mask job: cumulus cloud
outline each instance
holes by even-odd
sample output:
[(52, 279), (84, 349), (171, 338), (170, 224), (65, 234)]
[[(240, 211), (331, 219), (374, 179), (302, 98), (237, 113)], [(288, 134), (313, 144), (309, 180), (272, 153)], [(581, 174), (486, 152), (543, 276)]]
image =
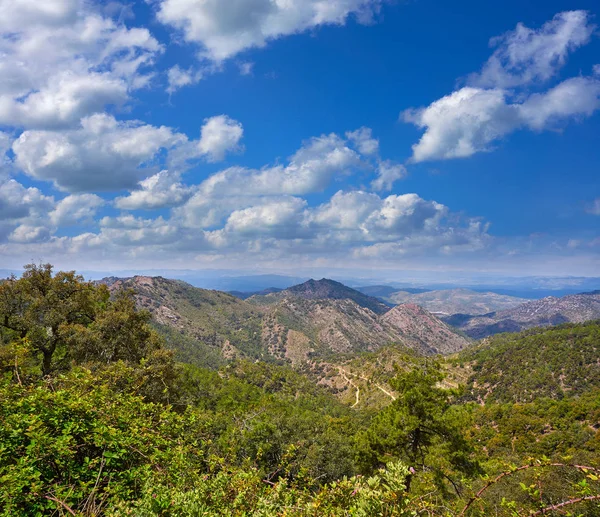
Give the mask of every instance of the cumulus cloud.
[(600, 106), (600, 79), (597, 74), (567, 79), (544, 92), (530, 93), (528, 85), (550, 80), (564, 64), (569, 53), (588, 42), (595, 28), (589, 21), (589, 15), (584, 11), (570, 11), (558, 14), (538, 30), (529, 29), (520, 23), (515, 30), (492, 40), (492, 44), (497, 48), (480, 73), (471, 75), (468, 80), (469, 84), (423, 108), (406, 110), (401, 115), (402, 119), (424, 130), (422, 137), (413, 147), (412, 162), (469, 157), (478, 152), (490, 151), (495, 141), (521, 128), (542, 131), (573, 119), (592, 115)]
[(520, 116), (531, 129), (542, 130), (551, 125), (565, 119), (576, 117), (590, 116), (600, 108), (600, 80), (592, 77), (576, 77), (564, 81), (546, 92), (531, 95), (526, 101), (519, 106)]
[(363, 127), (355, 131), (347, 132), (346, 136), (357, 148), (360, 153), (366, 155), (374, 155), (378, 153), (379, 149), (379, 140), (372, 137), (372, 130), (369, 128)]
[(167, 93), (171, 94), (183, 87), (192, 85), (198, 83), (202, 78), (202, 73), (198, 71), (194, 71), (193, 69), (183, 69), (176, 65), (168, 70), (167, 74), (168, 82)]
[(241, 123), (225, 115), (220, 115), (206, 119), (201, 129), (201, 137), (198, 146), (200, 153), (207, 156), (209, 161), (213, 162), (222, 161), (227, 152), (242, 150), (239, 143), (243, 136), (243, 127)]
[[(49, 231), (45, 233), (38, 229), (37, 233), (31, 229), (49, 225), (47, 214), (55, 206), (53, 197), (44, 195), (40, 190), (34, 187), (26, 188), (14, 179), (10, 179), (0, 183), (0, 243), (7, 238), (13, 241), (28, 242), (27, 235), (33, 239), (34, 233), (40, 237), (49, 235)], [(16, 231), (17, 227), (22, 229)]]
[(79, 128), (60, 132), (40, 130), (30, 130), (23, 132), (13, 145), (17, 165), (28, 175), (39, 180), (52, 181), (58, 189), (74, 192), (118, 190), (135, 187), (140, 179), (153, 164), (153, 160), (162, 149), (169, 149), (188, 140), (185, 136), (174, 132), (165, 126), (157, 127), (137, 122), (119, 122), (114, 117), (104, 114), (97, 114), (83, 119)]
[(590, 14), (582, 10), (561, 12), (555, 15), (553, 19), (547, 22), (539, 29), (531, 29), (519, 23), (515, 29), (491, 40), (490, 45), (497, 48), (483, 67), (481, 73), (472, 75), (469, 80), (474, 86), (487, 87), (512, 88), (536, 81), (544, 81), (552, 78), (566, 62), (569, 53), (588, 43), (595, 29), (594, 25), (590, 23)]
[(519, 115), (515, 107), (506, 104), (506, 94), (503, 90), (495, 89), (486, 90), (472, 87), (465, 87), (436, 101), (426, 108), (403, 112), (403, 120), (426, 130), (419, 142), (413, 146), (413, 161), (418, 162), (428, 160), (467, 157), (477, 152), (487, 150), (490, 143), (515, 129), (519, 124)]
[(566, 80), (546, 92), (532, 95), (521, 102), (509, 103), (506, 90), (465, 87), (436, 101), (426, 108), (405, 111), (402, 115), (404, 121), (411, 122), (425, 131), (419, 142), (412, 147), (413, 151), (412, 161), (417, 162), (432, 160), (468, 157), (476, 153), (490, 150), (490, 144), (510, 133), (523, 127), (540, 131), (575, 117), (588, 116), (600, 108), (600, 80), (594, 77), (579, 77)]
[(161, 22), (182, 31), (185, 41), (200, 45), (200, 56), (218, 62), (227, 59), (247, 49), (255, 47), (263, 47), (270, 41), (284, 36), (303, 32), (324, 25), (343, 25), (352, 14), (361, 22), (369, 22), (379, 9), (384, 0), (291, 0), (274, 2), (270, 0), (238, 0), (232, 3), (219, 0), (160, 0), (157, 17)]
[(26, 188), (14, 179), (11, 179), (0, 184), (0, 220), (4, 221), (11, 220), (21, 220), (27, 218), (35, 218), (39, 217), (46, 212), (53, 206), (54, 202), (53, 198), (49, 196), (45, 196), (40, 190), (34, 187)]
[(57, 226), (66, 226), (77, 225), (93, 221), (93, 218), (96, 214), (97, 210), (105, 204), (104, 200), (97, 195), (89, 194), (78, 194), (76, 195), (70, 195), (61, 200), (49, 214), (49, 218), (52, 223)]
[(388, 191), (392, 190), (394, 183), (406, 177), (407, 171), (403, 165), (397, 164), (388, 160), (380, 162), (378, 169), (378, 174), (376, 179), (371, 182), (371, 188), (376, 191)]
[(49, 228), (45, 226), (33, 226), (24, 224), (18, 226), (9, 236), (10, 241), (18, 243), (36, 243), (46, 241), (50, 238), (51, 233)]
[(185, 186), (180, 182), (178, 174), (173, 174), (166, 170), (160, 172), (139, 182), (139, 189), (132, 192), (127, 196), (117, 198), (114, 203), (117, 208), (125, 210), (137, 210), (142, 209), (149, 210), (177, 206), (183, 204), (192, 194), (195, 188)]
[(146, 28), (129, 28), (93, 11), (89, 3), (76, 0), (50, 0), (42, 2), (32, 2), (28, 0), (0, 0), (0, 56), (0, 124), (29, 128), (66, 127), (76, 125), (80, 118), (102, 110), (108, 105), (120, 105), (128, 99), (130, 91), (146, 85), (152, 75), (143, 71), (163, 49)]
[(13, 138), (7, 133), (0, 131), (0, 182), (8, 176), (8, 175), (12, 165), (12, 161), (8, 154), (12, 144)]

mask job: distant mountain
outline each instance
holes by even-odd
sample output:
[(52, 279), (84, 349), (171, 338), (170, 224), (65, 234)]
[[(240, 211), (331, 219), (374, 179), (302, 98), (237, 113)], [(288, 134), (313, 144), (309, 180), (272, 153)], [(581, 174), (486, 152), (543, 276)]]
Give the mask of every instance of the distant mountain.
[(479, 292), (467, 289), (446, 289), (416, 293), (406, 290), (395, 291), (386, 296), (385, 300), (394, 304), (411, 303), (416, 304), (435, 314), (447, 316), (458, 313), (462, 314), (479, 315), (512, 308), (529, 300), (488, 292)]
[(600, 318), (600, 291), (566, 296), (559, 298), (549, 297), (521, 304), (511, 309), (491, 313), (480, 316), (473, 316), (458, 314), (442, 319), (447, 323), (459, 329), (470, 337), (477, 339), (504, 332), (517, 332), (528, 328), (550, 326), (568, 322), (579, 323)]
[(479, 401), (516, 402), (529, 402), (539, 397), (547, 397), (558, 399), (568, 396), (580, 395), (592, 389), (600, 388), (600, 322), (596, 321), (580, 324), (566, 324), (548, 329), (533, 329), (514, 334), (504, 334), (487, 338), (479, 345), (461, 352), (456, 361), (457, 366), (462, 375), (466, 375), (467, 398)]
[[(156, 326), (166, 339), (168, 346), (177, 352), (180, 360), (208, 367), (217, 367), (229, 359), (241, 357), (271, 361), (282, 361), (297, 365), (312, 363), (341, 354), (353, 354), (376, 350), (394, 343), (426, 355), (455, 352), (465, 347), (469, 342), (455, 333), (445, 324), (423, 309), (407, 306), (391, 310), (380, 302), (339, 283), (325, 280), (308, 282), (281, 292), (254, 297), (248, 302), (226, 293), (196, 288), (184, 282), (156, 277), (137, 276), (129, 279), (109, 278), (102, 280), (113, 292), (122, 288), (135, 290), (138, 305), (150, 311)], [(380, 314), (350, 298), (342, 298), (343, 294), (357, 298), (363, 304), (373, 306)]]
[(259, 303), (273, 303), (288, 297), (302, 298), (308, 300), (352, 300), (361, 307), (369, 309), (376, 314), (383, 314), (391, 309), (390, 307), (378, 299), (346, 286), (342, 283), (327, 279), (315, 280), (312, 279), (301, 284), (290, 287), (279, 292), (270, 294), (263, 297), (257, 297), (252, 300)]

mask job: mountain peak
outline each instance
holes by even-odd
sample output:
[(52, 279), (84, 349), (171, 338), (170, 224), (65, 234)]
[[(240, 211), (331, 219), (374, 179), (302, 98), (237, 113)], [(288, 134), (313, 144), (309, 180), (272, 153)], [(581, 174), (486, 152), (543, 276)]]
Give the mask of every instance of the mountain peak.
[(376, 298), (366, 295), (339, 282), (329, 279), (323, 278), (319, 280), (311, 279), (306, 282), (291, 287), (277, 294), (285, 296), (289, 295), (301, 298), (314, 300), (319, 299), (332, 299), (341, 300), (348, 299), (353, 301), (359, 305), (372, 311), (377, 314), (383, 314), (389, 310), (389, 307)]

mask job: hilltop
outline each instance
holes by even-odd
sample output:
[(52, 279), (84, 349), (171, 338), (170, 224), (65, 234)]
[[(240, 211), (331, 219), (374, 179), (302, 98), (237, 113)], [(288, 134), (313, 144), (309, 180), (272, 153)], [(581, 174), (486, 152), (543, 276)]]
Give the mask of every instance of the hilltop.
[(366, 308), (379, 315), (388, 311), (390, 307), (378, 299), (346, 286), (339, 282), (328, 279), (312, 280), (290, 287), (279, 292), (268, 294), (263, 297), (257, 297), (253, 300), (259, 303), (273, 303), (287, 297), (300, 298), (310, 300), (321, 300), (325, 299), (334, 300), (351, 300), (361, 307)]

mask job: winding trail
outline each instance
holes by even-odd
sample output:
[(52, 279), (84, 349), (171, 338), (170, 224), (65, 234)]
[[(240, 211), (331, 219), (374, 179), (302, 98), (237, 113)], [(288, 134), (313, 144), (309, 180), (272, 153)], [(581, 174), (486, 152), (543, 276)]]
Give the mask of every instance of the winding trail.
[(356, 402), (350, 407), (354, 408), (360, 401), (360, 389), (353, 381), (348, 378), (346, 373), (341, 367), (337, 367), (341, 375), (347, 383), (351, 386), (356, 389)]
[[(351, 386), (356, 389), (356, 402), (350, 407), (354, 408), (359, 404), (360, 400), (360, 387), (358, 386), (348, 377), (349, 375), (360, 379), (365, 381), (369, 383), (371, 380), (363, 376), (355, 374), (354, 373), (345, 371), (342, 367), (338, 366), (338, 370), (340, 374), (347, 383)], [(377, 388), (394, 401), (396, 400), (396, 396), (392, 393), (387, 390), (377, 383), (373, 383)]]

